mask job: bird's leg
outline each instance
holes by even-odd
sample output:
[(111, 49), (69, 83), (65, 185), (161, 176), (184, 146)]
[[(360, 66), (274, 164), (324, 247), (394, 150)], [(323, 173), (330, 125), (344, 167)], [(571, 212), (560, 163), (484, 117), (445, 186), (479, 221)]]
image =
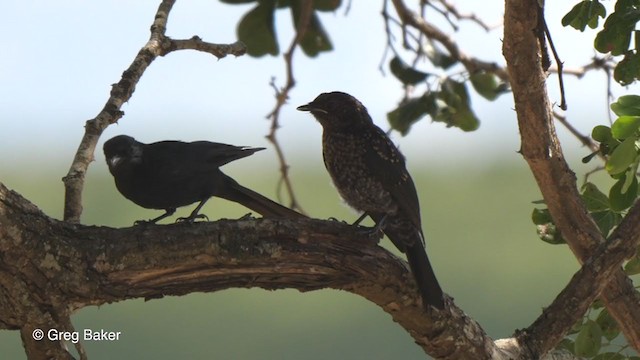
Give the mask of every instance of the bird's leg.
[(358, 226), (369, 214), (366, 212), (365, 212), (351, 225), (356, 226)]
[(168, 208), (170, 209), (165, 209), (165, 213), (153, 219), (147, 220), (138, 220), (134, 222), (134, 226), (135, 225), (154, 224), (161, 220), (174, 214), (176, 210), (175, 208)]
[(237, 219), (238, 220), (249, 220), (254, 219), (253, 215), (250, 211), (250, 213), (248, 213)]
[(188, 217), (181, 217), (177, 219), (176, 218), (176, 222), (193, 222), (197, 219), (205, 219), (209, 222), (209, 218), (206, 215), (202, 214), (198, 214), (201, 208), (202, 208), (209, 198), (205, 198), (207, 199), (202, 200), (192, 212)]
[[(386, 214), (379, 219), (381, 220), (376, 221), (376, 225), (374, 227), (370, 228), (365, 228), (364, 232), (369, 234), (373, 236), (374, 235), (382, 235), (384, 232), (385, 225), (387, 218), (388, 214)], [(355, 225), (357, 224), (367, 215), (369, 214), (365, 213), (353, 224)]]

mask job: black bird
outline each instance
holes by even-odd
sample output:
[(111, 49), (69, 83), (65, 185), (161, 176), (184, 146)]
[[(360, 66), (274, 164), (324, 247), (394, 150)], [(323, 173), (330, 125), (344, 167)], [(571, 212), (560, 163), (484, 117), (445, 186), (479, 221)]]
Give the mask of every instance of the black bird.
[(339, 193), (346, 203), (364, 214), (356, 223), (367, 215), (371, 217), (399, 250), (405, 253), (426, 309), (428, 304), (440, 309), (444, 307), (443, 294), (429, 261), (424, 246), (424, 236), (422, 230), (419, 204), (415, 186), (411, 177), (406, 168), (404, 157), (383, 131), (374, 124), (365, 107), (353, 96), (340, 92), (322, 93), (310, 103), (296, 109), (311, 112), (323, 128), (322, 142), (324, 163)]
[(221, 172), (219, 167), (232, 161), (249, 156), (265, 148), (242, 147), (205, 141), (198, 141), (189, 143), (178, 141), (163, 141), (147, 144), (136, 141), (132, 136), (120, 135), (106, 141), (103, 148), (109, 169), (115, 180), (116, 186), (120, 193), (133, 202), (144, 208), (165, 210), (165, 213), (153, 219), (136, 223), (154, 223), (171, 215), (180, 207), (200, 202), (189, 216), (177, 220), (192, 221), (198, 218), (206, 218), (206, 216), (198, 213), (207, 200), (213, 196), (236, 202), (266, 217), (281, 218), (302, 218), (306, 216), (283, 206), (239, 184), (233, 179)]

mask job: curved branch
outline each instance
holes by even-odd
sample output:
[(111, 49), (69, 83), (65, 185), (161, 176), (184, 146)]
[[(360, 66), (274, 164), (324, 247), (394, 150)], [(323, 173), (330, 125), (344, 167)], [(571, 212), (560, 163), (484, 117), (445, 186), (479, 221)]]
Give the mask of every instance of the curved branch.
[(72, 224), (48, 218), (32, 204), (0, 183), (0, 289), (0, 329), (21, 329), (27, 351), (36, 355), (55, 350), (57, 355), (65, 353), (62, 344), (45, 340), (38, 342), (31, 340), (32, 329), (63, 328), (72, 312), (83, 307), (135, 298), (158, 298), (167, 295), (182, 295), (193, 292), (211, 292), (235, 287), (272, 289), (293, 288), (304, 291), (328, 288), (344, 290), (366, 298), (379, 306), (404, 328), (427, 353), (439, 359), (509, 359), (522, 350), (512, 341), (493, 342), (478, 324), (447, 298), (445, 310), (425, 313), (406, 263), (376, 244), (379, 238), (359, 228), (333, 221), (310, 220), (224, 220), (206, 223), (141, 226), (119, 229)]
[[(555, 130), (552, 112), (545, 85), (546, 75), (540, 63), (539, 44), (532, 30), (536, 27), (536, 17), (529, 14), (537, 14), (537, 1), (508, 0), (506, 4), (503, 52), (507, 62), (522, 141), (521, 152), (530, 167), (556, 225), (580, 262), (586, 264), (605, 241), (598, 228), (586, 209), (576, 186), (576, 178), (564, 158)], [(640, 349), (640, 299), (629, 279), (622, 271), (619, 266), (623, 259), (617, 258), (607, 266), (616, 269), (604, 291), (600, 294), (610, 313), (617, 321), (628, 340), (636, 349)], [(547, 334), (525, 339), (533, 352), (546, 353), (559, 339), (584, 313), (602, 287), (592, 287), (588, 297), (577, 300), (568, 294), (560, 294), (554, 304), (564, 301), (574, 304), (572, 316), (562, 323), (563, 330), (552, 336)], [(636, 242), (637, 233), (629, 233), (626, 229), (637, 227), (639, 215), (635, 207), (621, 223), (616, 233), (623, 233), (629, 243)], [(529, 333), (536, 332), (530, 328)]]

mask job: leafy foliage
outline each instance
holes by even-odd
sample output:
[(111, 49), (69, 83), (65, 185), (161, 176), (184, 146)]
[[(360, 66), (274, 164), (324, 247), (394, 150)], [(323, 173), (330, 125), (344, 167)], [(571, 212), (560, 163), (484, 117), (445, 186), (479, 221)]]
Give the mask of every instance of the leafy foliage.
[[(617, 0), (615, 7), (615, 11), (606, 18), (602, 29), (597, 35), (594, 42), (594, 48), (602, 54), (610, 53), (614, 56), (624, 56), (622, 60), (618, 63), (614, 71), (614, 79), (623, 85), (631, 84), (640, 78), (640, 44), (639, 33), (635, 29), (640, 17), (640, 0)], [(565, 26), (571, 26), (583, 32), (587, 26), (593, 29), (598, 28), (599, 18), (605, 18), (607, 9), (597, 0), (586, 0), (575, 5), (563, 18), (561, 23)], [(636, 39), (631, 49), (632, 35)]]
[[(442, 122), (448, 127), (457, 127), (465, 131), (472, 131), (477, 129), (481, 123), (473, 111), (468, 90), (467, 83), (455, 80), (450, 77), (439, 79), (438, 89), (428, 89), (421, 96), (406, 98), (397, 107), (386, 115), (392, 128), (398, 131), (403, 135), (407, 134), (414, 123), (426, 116), (430, 116), (433, 121)], [(399, 56), (395, 56), (389, 63), (391, 73), (405, 86), (417, 86), (426, 82), (431, 78), (438, 78), (435, 74), (419, 70), (403, 61)], [(502, 94), (508, 92), (508, 86), (497, 78), (494, 74), (483, 72), (478, 72), (469, 76), (469, 80), (476, 92), (488, 100), (492, 101)], [(443, 53), (436, 51), (434, 47), (427, 47), (426, 53), (433, 65), (445, 69), (454, 64), (455, 60)]]
[[(605, 160), (604, 168), (614, 183), (606, 194), (591, 182), (585, 182), (581, 189), (582, 200), (605, 238), (609, 236), (611, 232), (620, 222), (628, 210), (638, 198), (638, 185), (637, 172), (640, 161), (640, 96), (628, 95), (621, 97), (611, 105), (611, 109), (618, 117), (610, 127), (602, 125), (596, 126), (592, 131), (592, 138), (601, 144), (598, 152), (587, 157), (582, 161), (587, 162), (599, 153)], [(635, 359), (618, 352), (600, 352), (620, 335), (620, 329), (604, 308), (594, 320), (587, 315), (574, 329), (575, 340), (567, 337), (559, 346), (570, 351), (577, 356), (595, 359)], [(536, 227), (538, 235), (543, 241), (553, 244), (565, 242), (557, 230), (547, 209), (534, 209), (532, 219)], [(636, 254), (625, 266), (624, 270), (629, 275), (640, 274), (640, 255)], [(592, 311), (599, 309), (597, 301), (592, 307)]]
[[(237, 37), (247, 45), (247, 54), (254, 57), (261, 57), (265, 55), (278, 55), (280, 51), (278, 40), (276, 34), (274, 21), (275, 17), (275, 10), (289, 8), (291, 13), (294, 24), (297, 28), (301, 15), (300, 2), (289, 0), (220, 0), (221, 2), (234, 5), (238, 4), (257, 3), (255, 7), (245, 14), (239, 23), (237, 29)], [(322, 52), (331, 51), (333, 47), (330, 39), (317, 15), (316, 11), (335, 11), (341, 4), (341, 0), (315, 0), (313, 4), (314, 10), (311, 16), (309, 26), (299, 44), (305, 54), (310, 57), (314, 57)]]

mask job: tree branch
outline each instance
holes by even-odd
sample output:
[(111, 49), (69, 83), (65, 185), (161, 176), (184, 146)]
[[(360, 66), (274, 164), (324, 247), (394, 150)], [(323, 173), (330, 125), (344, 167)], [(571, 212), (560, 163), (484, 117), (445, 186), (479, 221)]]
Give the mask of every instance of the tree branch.
[(424, 312), (406, 263), (377, 244), (378, 236), (373, 237), (360, 228), (333, 221), (310, 220), (225, 220), (203, 223), (141, 226), (119, 229), (72, 224), (48, 218), (32, 204), (0, 183), (0, 289), (0, 328), (21, 330), (27, 352), (34, 355), (55, 353), (55, 358), (70, 358), (60, 342), (34, 341), (31, 334), (34, 329), (63, 329), (71, 313), (83, 307), (135, 298), (160, 298), (167, 295), (182, 295), (194, 292), (212, 292), (236, 287), (273, 289), (294, 288), (304, 292), (324, 288), (344, 290), (366, 298), (379, 306), (410, 334), (426, 353), (441, 359), (509, 359), (518, 348), (513, 341), (493, 342), (478, 324), (447, 298), (445, 311)]
[(492, 73), (499, 77), (502, 81), (509, 82), (509, 75), (506, 69), (494, 62), (488, 62), (469, 56), (460, 49), (455, 41), (448, 35), (443, 32), (434, 25), (428, 22), (418, 14), (410, 10), (402, 0), (392, 0), (396, 10), (403, 24), (409, 25), (415, 28), (429, 38), (440, 42), (448, 51), (451, 56), (462, 63), (470, 74), (482, 70)]
[(190, 49), (207, 52), (219, 58), (230, 54), (239, 55), (244, 54), (246, 49), (240, 41), (230, 45), (220, 45), (203, 42), (196, 36), (188, 40), (173, 40), (165, 36), (167, 19), (176, 0), (163, 0), (159, 6), (152, 25), (150, 38), (138, 53), (129, 67), (123, 72), (121, 80), (112, 86), (109, 98), (100, 113), (93, 119), (87, 121), (85, 125), (85, 132), (67, 174), (63, 179), (65, 187), (64, 220), (70, 222), (79, 224), (82, 211), (82, 195), (85, 175), (89, 165), (94, 158), (95, 149), (99, 138), (102, 133), (109, 125), (117, 122), (124, 114), (121, 108), (131, 97), (138, 82), (149, 65), (159, 56), (163, 56), (173, 51), (178, 50)]
[(280, 145), (276, 135), (280, 125), (279, 117), (281, 109), (286, 103), (289, 98), (289, 93), (295, 86), (296, 81), (293, 72), (293, 56), (300, 42), (304, 37), (309, 27), (312, 17), (314, 9), (312, 0), (300, 1), (300, 15), (295, 35), (287, 51), (284, 55), (286, 70), (286, 82), (284, 87), (280, 88), (276, 87), (275, 80), (272, 80), (271, 85), (275, 91), (275, 95), (276, 103), (273, 110), (266, 117), (271, 120), (271, 124), (269, 132), (266, 137), (273, 145), (277, 155), (280, 166), (280, 183), (284, 185), (290, 201), (289, 207), (297, 210), (306, 215), (304, 210), (298, 202), (291, 182), (288, 175), (289, 167), (286, 161), (284, 153)]
[[(535, 1), (507, 0), (505, 15), (505, 33), (503, 51), (508, 67), (522, 141), (521, 152), (528, 163), (536, 180), (555, 223), (559, 228), (570, 247), (581, 263), (586, 263), (592, 254), (596, 254), (605, 240), (584, 205), (577, 188), (575, 175), (571, 170), (565, 160), (555, 132), (552, 112), (545, 85), (546, 75), (540, 64), (540, 51), (537, 40), (532, 30), (536, 25), (536, 19), (530, 14), (535, 14), (538, 6)], [(601, 296), (610, 313), (616, 320), (630, 343), (635, 349), (640, 349), (640, 299), (628, 278), (616, 264), (617, 259), (608, 265), (617, 268)], [(538, 337), (530, 338), (527, 346), (541, 353), (556, 345), (551, 343), (566, 333), (572, 324), (564, 323), (556, 336), (544, 335), (548, 340)], [(591, 297), (575, 299), (576, 304), (573, 316), (576, 320), (582, 315), (591, 302)], [(627, 215), (619, 227), (624, 228), (631, 222), (639, 223), (636, 211)], [(630, 242), (635, 241), (636, 234), (625, 240)], [(600, 289), (596, 287), (589, 290), (597, 293)]]

